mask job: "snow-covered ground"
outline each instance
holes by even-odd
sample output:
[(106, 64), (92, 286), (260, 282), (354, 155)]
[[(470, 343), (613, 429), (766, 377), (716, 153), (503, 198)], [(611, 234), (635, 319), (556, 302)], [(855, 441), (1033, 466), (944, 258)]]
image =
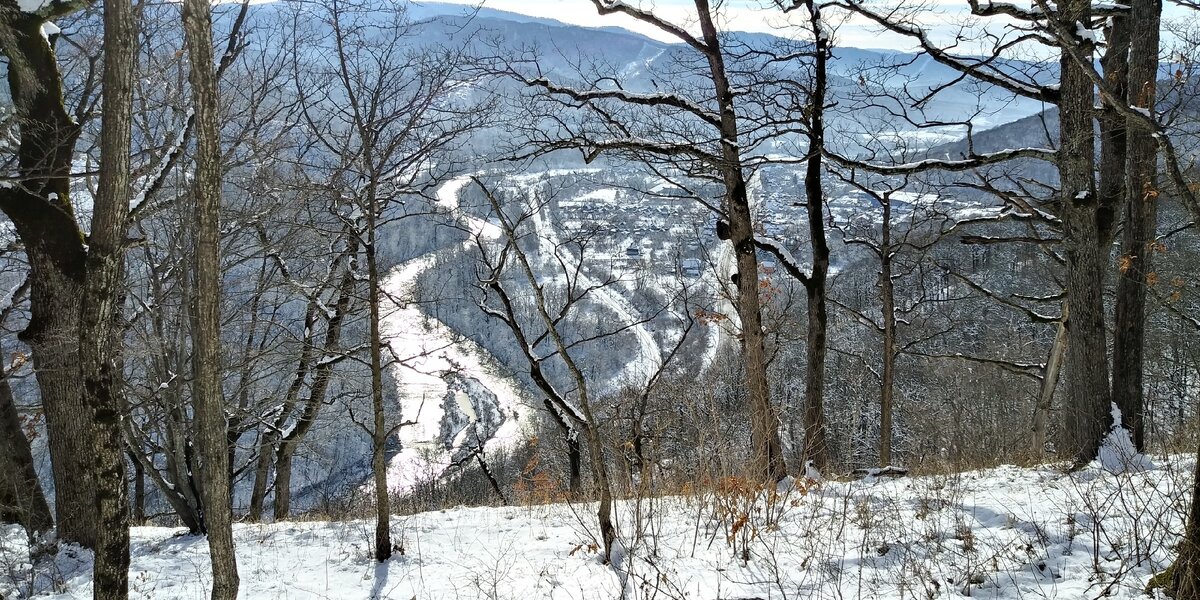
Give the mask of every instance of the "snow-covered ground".
[[(752, 502), (734, 490), (642, 501), (641, 536), (635, 535), (634, 501), (620, 502), (618, 516), (622, 544), (629, 554), (617, 567), (602, 564), (595, 549), (591, 505), (543, 505), (454, 509), (393, 518), (394, 538), (405, 550), (385, 564), (371, 561), (370, 522), (297, 522), (235, 526), (243, 598), (520, 598), (697, 598), (1059, 598), (1138, 597), (1148, 577), (1171, 561), (1187, 498), (1191, 459), (1159, 459), (1160, 469), (1141, 473), (1112, 474), (1096, 467), (1069, 476), (1053, 470), (1004, 467), (979, 472), (877, 481), (833, 482)], [(133, 529), (132, 597), (139, 598), (205, 598), (210, 571), (204, 538), (179, 536), (179, 530), (146, 527)], [(0, 529), (0, 597), (19, 597), (36, 575), (35, 590), (48, 597), (90, 598), (90, 557), (85, 551), (63, 549), (56, 558), (30, 567), (19, 528)]]

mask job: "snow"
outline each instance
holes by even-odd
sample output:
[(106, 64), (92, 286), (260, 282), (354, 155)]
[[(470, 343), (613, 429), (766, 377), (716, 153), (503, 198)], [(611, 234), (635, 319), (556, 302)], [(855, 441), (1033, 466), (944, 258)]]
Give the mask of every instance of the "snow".
[[(578, 286), (583, 289), (592, 288), (591, 297), (618, 315), (618, 322), (622, 324), (634, 324), (628, 329), (636, 338), (638, 349), (632, 353), (632, 359), (627, 362), (621, 374), (613, 380), (613, 390), (623, 384), (644, 385), (660, 366), (663, 360), (661, 349), (638, 311), (630, 304), (628, 300), (610, 285), (601, 286), (599, 281), (589, 275), (584, 269), (578, 273)], [(533, 212), (533, 222), (537, 230), (541, 250), (538, 256), (548, 261), (557, 254), (564, 255), (568, 264), (573, 264), (579, 257), (565, 256), (571, 252), (557, 243), (557, 230), (546, 210)], [(601, 197), (608, 198), (609, 192), (601, 189)], [(616, 190), (610, 190), (614, 195)]]
[(50, 5), (52, 0), (17, 0), (17, 4), (21, 11), (28, 13), (35, 13)]
[[(388, 471), (389, 487), (394, 491), (411, 491), (420, 483), (441, 477), (453, 462), (456, 452), (476, 444), (474, 433), (482, 437), (485, 453), (525, 443), (524, 423), (532, 420), (521, 417), (535, 410), (518, 382), (504, 375), (501, 366), (478, 344), (461, 336), (439, 321), (426, 315), (412, 302), (416, 297), (414, 283), (420, 273), (434, 264), (435, 255), (429, 254), (400, 265), (388, 275), (383, 284), (385, 299), (381, 321), (381, 331), (385, 341), (401, 361), (392, 367), (401, 403), (401, 420), (415, 422), (399, 430), (401, 449), (391, 458)], [(469, 175), (451, 179), (436, 191), (436, 200), (439, 207), (466, 221), (468, 229), (476, 236), (498, 238), (503, 232), (494, 224), (462, 214), (459, 210), (459, 194), (470, 181)], [(446, 407), (444, 401), (450, 393), (457, 408), (466, 418), (469, 426), (459, 429), (452, 440), (446, 440), (443, 434)], [(490, 400), (489, 394), (495, 396), (493, 409), (500, 422), (481, 423), (475, 407), (461, 396), (463, 386), (473, 388), (482, 403)]]
[(188, 124), (194, 116), (194, 107), (189, 107), (178, 129), (171, 145), (171, 150), (164, 155), (154, 167), (154, 173), (142, 179), (139, 183), (140, 188), (130, 200), (130, 210), (137, 210), (145, 201), (151, 185), (163, 177), (166, 171), (171, 165), (170, 156), (181, 150), (182, 145), (185, 141)]
[(1097, 43), (1097, 39), (1096, 32), (1088, 28), (1082, 23), (1077, 21), (1075, 24), (1076, 28), (1075, 33), (1077, 38), (1095, 44)]
[(1111, 413), (1113, 424), (1101, 446), (1098, 457), (1099, 464), (1107, 471), (1116, 474), (1130, 472), (1140, 472), (1154, 470), (1155, 466), (1149, 458), (1137, 451), (1127, 429), (1123, 428), (1123, 420), (1122, 413), (1114, 401), (1111, 407)]
[(619, 190), (612, 188), (601, 188), (573, 197), (575, 198), (560, 200), (559, 203), (560, 208), (585, 208), (599, 204), (612, 204), (616, 202), (619, 196)]
[[(1093, 469), (1071, 475), (1044, 468), (1001, 467), (982, 471), (878, 481), (806, 483), (790, 480), (770, 493), (750, 497), (716, 491), (642, 502), (643, 536), (635, 535), (634, 500), (621, 500), (615, 506), (619, 529), (617, 567), (602, 565), (595, 550), (594, 505), (530, 504), (526, 499), (511, 507), (456, 508), (392, 518), (393, 539), (404, 550), (382, 565), (371, 560), (371, 522), (292, 522), (234, 525), (243, 598), (410, 598), (433, 599), (476, 598), (853, 598), (876, 599), (977, 597), (1010, 600), (1029, 598), (1139, 598), (1147, 579), (1172, 561), (1190, 490), (1191, 459), (1174, 458), (1170, 469), (1120, 474)], [(210, 582), (207, 542), (172, 528), (140, 527), (132, 529), (131, 598), (203, 598)], [(73, 546), (30, 566), (23, 532), (15, 526), (0, 527), (0, 596), (12, 597), (36, 575), (35, 588), (46, 598), (90, 598), (90, 554)], [(730, 535), (730, 519), (750, 515), (736, 535)]]

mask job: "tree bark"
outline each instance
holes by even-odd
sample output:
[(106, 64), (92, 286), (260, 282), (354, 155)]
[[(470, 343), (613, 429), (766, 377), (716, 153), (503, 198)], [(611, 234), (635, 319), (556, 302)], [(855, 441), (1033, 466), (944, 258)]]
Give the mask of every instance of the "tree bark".
[[(1157, 228), (1158, 193), (1157, 178), (1157, 144), (1152, 131), (1131, 118), (1127, 140), (1128, 178), (1124, 187), (1124, 219), (1120, 268), (1118, 272), (1113, 359), (1112, 386), (1113, 399), (1122, 413), (1122, 423), (1129, 431), (1138, 452), (1145, 450), (1143, 370), (1143, 351), (1145, 343), (1145, 316), (1148, 279), (1152, 272)], [(1130, 105), (1153, 112), (1155, 107), (1162, 0), (1134, 0), (1131, 4), (1132, 41), (1129, 54), (1128, 91)]]
[(220, 288), (219, 227), (222, 172), (220, 163), (219, 110), (212, 48), (211, 5), (207, 0), (183, 0), (184, 38), (190, 61), (190, 81), (195, 109), (196, 139), (196, 159), (194, 183), (195, 215), (193, 342), (194, 400), (197, 426), (196, 440), (201, 454), (202, 472), (201, 491), (213, 573), (212, 600), (235, 600), (239, 584), (232, 533), (232, 504), (223, 391), (220, 382)]
[(387, 430), (384, 407), (383, 388), (382, 340), (380, 328), (380, 288), (381, 284), (376, 252), (376, 222), (379, 210), (374, 188), (368, 191), (367, 242), (365, 250), (368, 273), (368, 293), (371, 367), (371, 391), (373, 418), (372, 439), (372, 468), (375, 487), (376, 517), (374, 558), (381, 563), (392, 556), (392, 546), (390, 534), (390, 501), (387, 480), (386, 450)]
[(571, 498), (579, 498), (582, 493), (582, 454), (577, 430), (569, 423), (567, 419), (548, 397), (544, 400), (544, 404), (563, 434), (568, 462), (568, 491)]
[(1032, 441), (1031, 450), (1034, 456), (1044, 456), (1050, 417), (1052, 407), (1053, 397), (1059, 381), (1063, 362), (1067, 349), (1067, 321), (1069, 317), (1069, 304), (1063, 302), (1062, 317), (1056, 326), (1056, 335), (1049, 352), (1045, 368), (1042, 375), (1042, 383), (1034, 413), (1032, 427)]
[(892, 250), (890, 221), (891, 217), (891, 198), (886, 196), (882, 201), (883, 216), (881, 242), (879, 249), (881, 266), (879, 283), (882, 311), (883, 337), (883, 361), (881, 383), (879, 462), (880, 468), (891, 465), (894, 385), (896, 354), (896, 325), (894, 285), (892, 270)]
[[(0, 522), (22, 524), (31, 540), (49, 532), (54, 526), (53, 518), (39, 481), (28, 440), (23, 431), (7, 372), (0, 365)], [(4, 355), (0, 348), (0, 362)]]
[(145, 506), (145, 471), (141, 462), (134, 456), (128, 457), (134, 468), (132, 479), (134, 489), (131, 510), (132, 525), (138, 526), (145, 525), (146, 521)]
[(263, 434), (263, 440), (259, 445), (251, 496), (248, 518), (254, 522), (261, 522), (272, 466), (274, 458), (274, 444), (269, 434)]
[(708, 0), (695, 0), (704, 42), (707, 48), (706, 56), (720, 114), (719, 129), (721, 140), (721, 175), (725, 188), (723, 207), (728, 219), (730, 242), (736, 257), (737, 273), (737, 293), (736, 310), (740, 321), (745, 383), (751, 418), (751, 443), (755, 458), (750, 474), (764, 483), (775, 483), (788, 476), (779, 433), (779, 419), (770, 397), (765, 344), (759, 295), (758, 266), (752, 217), (738, 142), (739, 133), (734, 94), (727, 76), (719, 38)]
[(99, 528), (94, 551), (94, 597), (99, 600), (128, 598), (129, 542), (129, 515), (122, 420), (126, 409), (120, 355), (123, 344), (119, 323), (124, 277), (124, 259), (130, 192), (130, 159), (134, 70), (136, 63), (137, 34), (132, 0), (106, 0), (104, 7), (104, 30), (105, 46), (103, 72), (104, 106), (101, 122), (99, 191), (94, 198), (79, 334), (79, 349), (84, 401), (96, 426), (92, 450), (96, 505)]
[(1179, 544), (1179, 556), (1171, 568), (1170, 595), (1175, 600), (1200, 600), (1200, 449), (1197, 450), (1197, 458), (1193, 481), (1192, 502), (1184, 535)]
[(808, 158), (806, 162), (805, 184), (806, 204), (813, 264), (812, 271), (806, 283), (808, 322), (806, 351), (805, 412), (804, 425), (806, 435), (804, 457), (819, 471), (826, 470), (829, 465), (824, 412), (825, 364), (827, 349), (827, 281), (830, 253), (826, 238), (824, 219), (822, 152), (825, 146), (823, 117), (826, 89), (826, 64), (830, 49), (825, 25), (821, 23), (821, 10), (816, 0), (807, 0), (814, 40), (813, 82), (808, 107)]
[[(1064, 424), (1060, 432), (1060, 455), (1073, 457), (1078, 465), (1094, 459), (1109, 422), (1110, 393), (1103, 290), (1109, 255), (1108, 246), (1103, 243), (1105, 224), (1095, 183), (1094, 89), (1090, 78), (1065, 48), (1060, 59), (1061, 82), (1059, 167), (1061, 187), (1060, 198), (1067, 263), (1067, 296), (1072, 310), (1068, 324), (1068, 347), (1065, 367), (1068, 383), (1064, 409)], [(1058, 3), (1058, 20), (1073, 31), (1076, 23), (1088, 22), (1091, 4), (1086, 0), (1069, 0)], [(1084, 54), (1091, 56), (1090, 46)]]
[(0, 16), (6, 39), (2, 50), (9, 60), (7, 74), (10, 92), (20, 128), (18, 167), (24, 185), (0, 188), (0, 209), (9, 217), (25, 247), (29, 263), (31, 321), (19, 337), (31, 346), (44, 411), (55, 485), (55, 506), (58, 540), (94, 547), (99, 528), (91, 459), (93, 423), (83, 401), (78, 356), (80, 295), (83, 288), (86, 254), (82, 236), (69, 198), (71, 158), (80, 130), (65, 109), (61, 76), (53, 49), (41, 28), (44, 19), (13, 8)]

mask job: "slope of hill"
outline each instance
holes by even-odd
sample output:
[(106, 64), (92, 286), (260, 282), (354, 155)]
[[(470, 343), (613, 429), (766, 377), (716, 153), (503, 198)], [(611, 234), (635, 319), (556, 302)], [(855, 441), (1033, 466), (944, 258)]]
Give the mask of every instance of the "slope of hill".
[[(1054, 470), (1007, 467), (952, 475), (890, 480), (797, 485), (773, 494), (710, 493), (643, 501), (641, 520), (632, 517), (636, 501), (618, 502), (620, 553), (612, 565), (600, 564), (588, 505), (542, 504), (456, 509), (394, 517), (392, 525), (400, 552), (388, 562), (378, 564), (371, 558), (369, 524), (362, 522), (300, 522), (234, 526), (244, 597), (249, 598), (783, 598), (1050, 598), (1139, 598), (1150, 575), (1166, 567), (1182, 524), (1181, 498), (1188, 490), (1189, 461), (1181, 459), (1169, 468), (1134, 474), (1112, 474), (1096, 466), (1068, 476)], [(208, 549), (203, 537), (180, 537), (178, 529), (134, 528), (131, 598), (203, 598), (208, 581)], [(91, 595), (91, 553), (71, 546), (32, 566), (23, 560), (24, 535), (17, 526), (0, 528), (0, 597), (26, 590), (45, 598), (83, 598)]]

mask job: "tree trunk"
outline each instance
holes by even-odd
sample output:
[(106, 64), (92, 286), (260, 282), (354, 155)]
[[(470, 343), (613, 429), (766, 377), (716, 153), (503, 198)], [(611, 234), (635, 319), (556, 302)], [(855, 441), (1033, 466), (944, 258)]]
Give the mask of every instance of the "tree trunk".
[[(22, 524), (31, 540), (50, 531), (54, 527), (53, 519), (38, 478), (28, 440), (22, 428), (7, 372), (0, 366), (0, 522)], [(0, 348), (0, 362), (5, 354)]]
[(1032, 444), (1031, 448), (1033, 455), (1039, 457), (1044, 456), (1053, 396), (1060, 378), (1062, 363), (1067, 350), (1067, 325), (1069, 304), (1063, 302), (1062, 317), (1056, 326), (1056, 335), (1049, 352), (1042, 378), (1042, 383), (1034, 412), (1032, 428)]
[(55, 486), (55, 506), (58, 540), (94, 547), (100, 524), (96, 515), (94, 478), (91, 459), (93, 424), (83, 402), (78, 356), (80, 295), (82, 291), (86, 256), (82, 237), (69, 199), (71, 158), (80, 130), (63, 105), (62, 81), (52, 46), (42, 32), (42, 18), (19, 11), (4, 11), (0, 23), (11, 37), (2, 50), (9, 60), (7, 72), (10, 94), (20, 124), (19, 169), (24, 185), (0, 188), (0, 208), (11, 221), (24, 245), (29, 264), (31, 321), (19, 337), (30, 345), (45, 415)]
[[(1136, 121), (1130, 119), (1128, 139), (1128, 178), (1125, 185), (1124, 212), (1121, 259), (1117, 283), (1112, 382), (1113, 399), (1122, 413), (1122, 423), (1129, 431), (1138, 452), (1143, 451), (1145, 443), (1143, 370), (1143, 350), (1145, 342), (1145, 315), (1148, 278), (1153, 271), (1153, 258), (1157, 229), (1158, 188), (1156, 179), (1157, 161), (1157, 145), (1152, 132)], [(1128, 92), (1130, 105), (1153, 113), (1155, 108), (1161, 12), (1161, 0), (1135, 0), (1131, 5), (1132, 41), (1129, 54)]]
[[(169, 482), (152, 461), (152, 457), (140, 450), (130, 451), (128, 457), (140, 467), (138, 471), (143, 476), (149, 476), (191, 535), (201, 535), (205, 532), (200, 503), (196, 500), (198, 492), (193, 489), (194, 479), (186, 476), (186, 472), (192, 469), (192, 464), (189, 460), (182, 468), (176, 464), (171, 452), (166, 452), (166, 470), (173, 476)], [(133, 434), (127, 431), (126, 440), (130, 448), (136, 447), (132, 442)]]
[(132, 504), (132, 525), (142, 526), (146, 524), (145, 503), (145, 474), (143, 465), (136, 457), (130, 456), (129, 458), (134, 468), (132, 479), (134, 488)]
[[(569, 474), (568, 485), (569, 494), (572, 499), (579, 498), (582, 493), (582, 454), (577, 430), (569, 424), (566, 416), (559, 411), (551, 400), (548, 398), (544, 400), (544, 404), (554, 420), (559, 426), (563, 434), (567, 452)], [(549, 383), (543, 380), (543, 384), (549, 388)]]
[(808, 0), (807, 4), (815, 40), (812, 90), (808, 108), (808, 128), (809, 156), (806, 162), (805, 189), (813, 267), (806, 284), (808, 316), (806, 355), (805, 451), (803, 456), (818, 470), (826, 470), (829, 465), (824, 412), (825, 364), (827, 349), (827, 279), (830, 255), (825, 232), (822, 175), (822, 154), (825, 145), (823, 117), (826, 87), (826, 62), (829, 55), (829, 41), (817, 1)]
[[(272, 447), (277, 447), (277, 456), (275, 490), (275, 520), (287, 519), (290, 509), (290, 486), (293, 457), (307, 434), (315, 423), (320, 411), (325, 404), (334, 365), (333, 357), (341, 350), (341, 338), (343, 325), (350, 310), (357, 283), (350, 259), (358, 253), (359, 244), (354, 241), (350, 241), (345, 252), (339, 257), (336, 264), (344, 260), (346, 264), (339, 282), (337, 299), (332, 316), (328, 319), (319, 357), (312, 350), (311, 340), (306, 338), (307, 349), (301, 355), (302, 366), (298, 369), (298, 376), (289, 392), (292, 399), (285, 403), (285, 410), (277, 424), (282, 428), (289, 413), (298, 405), (303, 408), (284, 434), (267, 434)], [(297, 396), (299, 387), (306, 379), (311, 374), (307, 398), (301, 402)], [(256, 476), (255, 495), (259, 492), (260, 480), (265, 494), (265, 472), (261, 479)], [(315, 301), (310, 304), (309, 315), (314, 314), (319, 307)], [(305, 326), (314, 327), (310, 319)], [(316, 358), (316, 365), (311, 364)]]
[(1200, 449), (1198, 449), (1193, 482), (1192, 501), (1186, 528), (1182, 539), (1179, 544), (1179, 555), (1171, 570), (1172, 579), (1168, 584), (1173, 600), (1200, 600)]
[(737, 293), (736, 310), (740, 321), (745, 383), (749, 405), (751, 425), (751, 445), (755, 456), (750, 474), (764, 483), (776, 483), (787, 475), (779, 432), (779, 419), (770, 397), (764, 333), (762, 327), (756, 247), (754, 240), (753, 222), (738, 143), (739, 133), (733, 91), (728, 80), (718, 35), (707, 0), (697, 0), (696, 5), (704, 42), (707, 48), (706, 55), (720, 113), (721, 156), (723, 161), (720, 169), (725, 188), (723, 206), (729, 225), (729, 240), (735, 254), (737, 269)]
[(201, 454), (202, 472), (201, 491), (213, 573), (212, 600), (235, 600), (239, 584), (232, 534), (232, 504), (223, 391), (220, 382), (221, 361), (219, 304), (221, 269), (219, 254), (219, 226), (222, 171), (220, 163), (219, 110), (212, 49), (211, 6), (207, 0), (183, 0), (183, 26), (190, 63), (190, 80), (195, 111), (197, 149), (194, 184), (195, 205), (194, 274), (193, 349), (194, 397), (197, 428), (196, 440)]
[(272, 464), (274, 457), (274, 444), (269, 434), (263, 434), (263, 441), (259, 445), (255, 474), (252, 490), (248, 518), (254, 522), (261, 522)]
[(79, 351), (83, 382), (83, 396), (96, 428), (92, 450), (97, 516), (100, 524), (94, 554), (94, 598), (119, 599), (128, 597), (129, 545), (129, 515), (122, 420), (126, 409), (122, 380), (120, 353), (123, 343), (119, 322), (124, 274), (124, 256), (129, 204), (133, 74), (136, 63), (137, 34), (132, 0), (107, 0), (104, 4), (104, 29), (105, 47), (103, 71), (104, 107), (101, 123), (99, 190), (94, 199), (79, 336)]
[(281, 447), (275, 452), (274, 463), (275, 479), (273, 484), (274, 488), (273, 518), (276, 522), (286, 520), (290, 517), (290, 494), (292, 474), (292, 455), (288, 449)]
[[(1094, 90), (1091, 80), (1067, 50), (1063, 50), (1060, 62), (1061, 81), (1059, 166), (1061, 185), (1061, 204), (1067, 261), (1067, 296), (1072, 310), (1068, 324), (1068, 347), (1065, 367), (1068, 382), (1061, 439), (1060, 455), (1074, 457), (1078, 466), (1095, 458), (1109, 421), (1110, 394), (1103, 290), (1109, 254), (1108, 247), (1103, 242), (1105, 225), (1093, 175), (1095, 163), (1094, 124)], [(1089, 0), (1069, 0), (1058, 4), (1060, 22), (1074, 30), (1076, 23), (1089, 21)]]
[(882, 310), (883, 340), (880, 416), (879, 467), (891, 465), (894, 385), (896, 354), (896, 326), (894, 285), (892, 271), (892, 251), (890, 222), (891, 216), (891, 201), (889, 196), (882, 200), (883, 218), (881, 243), (879, 248), (881, 265), (879, 284)]
[(371, 369), (371, 390), (373, 417), (372, 442), (372, 468), (375, 486), (376, 518), (374, 558), (381, 563), (392, 556), (392, 546), (390, 534), (390, 501), (387, 480), (386, 449), (387, 431), (384, 407), (382, 345), (380, 326), (380, 277), (376, 253), (376, 221), (378, 214), (377, 200), (372, 189), (369, 193), (366, 255), (368, 272), (368, 290)]

